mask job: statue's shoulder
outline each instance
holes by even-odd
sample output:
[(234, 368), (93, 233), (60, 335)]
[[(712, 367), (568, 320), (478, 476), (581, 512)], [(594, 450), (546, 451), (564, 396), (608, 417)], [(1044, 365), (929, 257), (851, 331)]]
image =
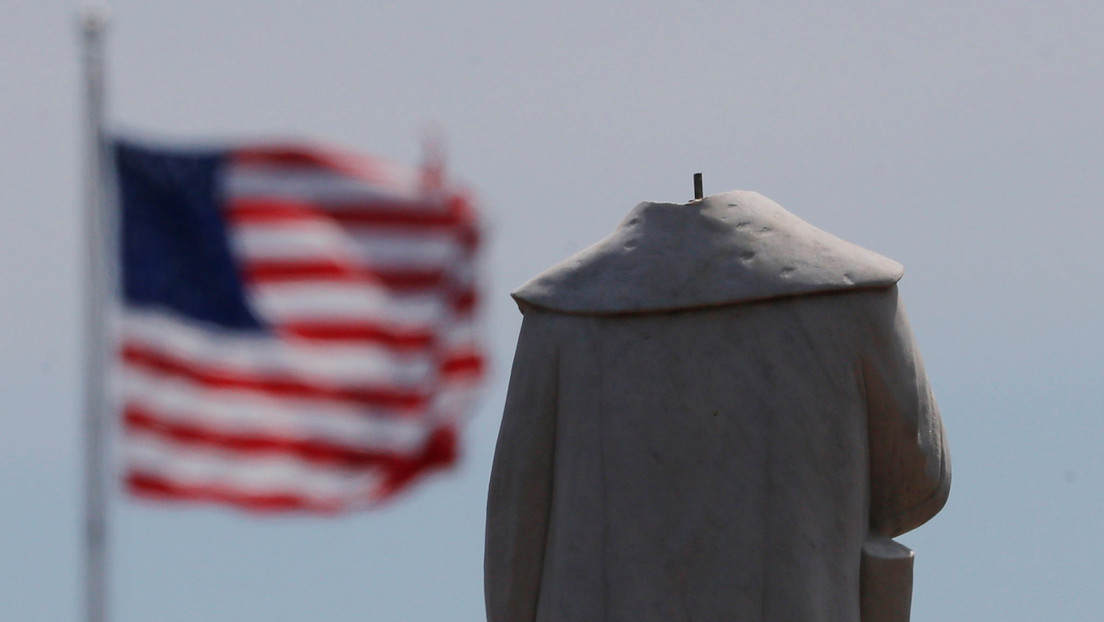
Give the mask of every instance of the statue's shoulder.
[(853, 289), (887, 287), (899, 281), (904, 271), (899, 263), (841, 239), (803, 221), (763, 195), (747, 191), (731, 191), (686, 204), (640, 203), (607, 238), (539, 274), (512, 293), (522, 310), (533, 307), (566, 313), (593, 314), (644, 313), (737, 304), (774, 298)]

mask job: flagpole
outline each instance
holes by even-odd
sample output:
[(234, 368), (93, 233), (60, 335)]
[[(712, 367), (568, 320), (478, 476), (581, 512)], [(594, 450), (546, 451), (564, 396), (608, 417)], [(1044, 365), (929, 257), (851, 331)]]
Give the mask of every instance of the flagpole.
[(103, 98), (103, 36), (107, 23), (107, 10), (104, 4), (89, 4), (80, 11), (80, 26), (83, 56), (85, 108), (84, 146), (85, 150), (83, 236), (85, 248), (85, 269), (83, 282), (84, 330), (83, 398), (84, 402), (84, 476), (85, 480), (84, 523), (84, 622), (107, 622), (107, 521), (105, 432), (106, 424), (106, 308), (108, 287), (105, 258), (105, 192), (104, 185), (105, 163), (105, 140)]

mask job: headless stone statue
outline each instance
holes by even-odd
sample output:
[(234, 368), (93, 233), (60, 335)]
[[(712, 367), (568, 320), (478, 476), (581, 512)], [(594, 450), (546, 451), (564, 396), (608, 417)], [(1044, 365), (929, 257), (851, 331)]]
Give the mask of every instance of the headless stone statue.
[(681, 205), (643, 202), (604, 240), (536, 277), (513, 294), (524, 314), (490, 483), (485, 568), (488, 619), (492, 622), (611, 622), (734, 621), (849, 622), (908, 619), (912, 553), (889, 539), (927, 521), (942, 508), (949, 492), (950, 468), (943, 428), (897, 292), (902, 266), (810, 226), (758, 193), (736, 191)]

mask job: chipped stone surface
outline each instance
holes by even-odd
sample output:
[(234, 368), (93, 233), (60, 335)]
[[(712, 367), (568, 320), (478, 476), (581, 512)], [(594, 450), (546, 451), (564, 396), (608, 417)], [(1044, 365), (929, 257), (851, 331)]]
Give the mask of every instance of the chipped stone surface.
[[(614, 235), (516, 292), (525, 313), (492, 472), (488, 505), (485, 577), (488, 617), (491, 622), (734, 620), (860, 622), (860, 558), (871, 535), (891, 537), (922, 524), (942, 508), (950, 486), (950, 465), (940, 418), (898, 296), (899, 265), (806, 226), (755, 193), (725, 193), (688, 206), (641, 204)], [(765, 226), (782, 247), (738, 232), (763, 232)], [(759, 268), (741, 276), (745, 251)]]

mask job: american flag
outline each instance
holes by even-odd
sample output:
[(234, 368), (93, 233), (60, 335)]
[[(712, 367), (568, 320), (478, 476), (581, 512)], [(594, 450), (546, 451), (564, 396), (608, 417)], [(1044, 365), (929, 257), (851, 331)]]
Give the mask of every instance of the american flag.
[(469, 411), (485, 364), (473, 321), (476, 293), (473, 264), (478, 238), (476, 215), (464, 191), (444, 184), (438, 165), (418, 170), (359, 155), (296, 144), (212, 150), (162, 149), (119, 140), (114, 146), (121, 223), (122, 307), (119, 325), (118, 389), (123, 418), (125, 479), (129, 491), (144, 497), (220, 502), (256, 511), (297, 510), (332, 512), (371, 505), (394, 495), (424, 473), (453, 464), (457, 454), (457, 432)]

